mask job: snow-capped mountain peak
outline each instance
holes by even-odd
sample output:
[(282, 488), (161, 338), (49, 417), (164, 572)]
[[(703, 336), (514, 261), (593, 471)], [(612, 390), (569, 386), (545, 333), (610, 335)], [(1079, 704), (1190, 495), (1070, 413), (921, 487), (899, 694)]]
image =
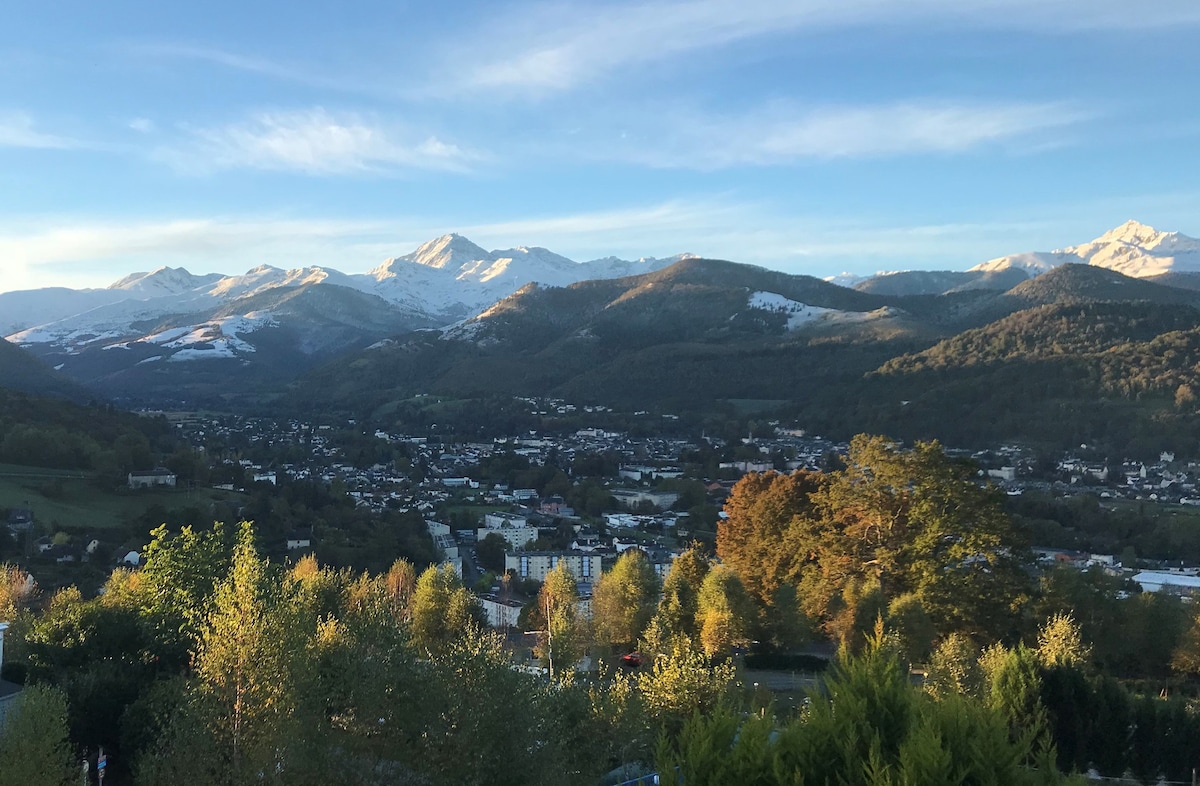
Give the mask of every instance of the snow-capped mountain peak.
[(277, 289), (335, 285), (379, 297), (393, 309), (422, 324), (453, 321), (475, 314), (532, 282), (552, 286), (564, 286), (588, 279), (612, 278), (657, 270), (690, 254), (659, 260), (647, 257), (633, 263), (613, 258), (582, 264), (537, 246), (523, 246), (488, 252), (462, 235), (452, 233), (427, 241), (408, 254), (390, 259), (366, 274), (347, 275), (331, 268), (315, 267), (288, 269), (263, 264), (236, 276), (216, 274), (196, 276), (181, 268), (163, 267), (149, 273), (134, 273), (113, 284), (109, 289), (86, 295), (72, 290), (4, 293), (0, 302), (11, 319), (4, 324), (5, 332), (17, 342), (79, 348), (101, 340), (110, 343), (136, 337), (136, 324), (161, 319), (174, 320), (239, 309), (239, 298), (261, 297)]
[(437, 269), (456, 268), (474, 261), (491, 259), (492, 255), (463, 236), (451, 233), (424, 243), (413, 252), (400, 258), (406, 260)]
[(1158, 247), (1166, 238), (1179, 233), (1171, 233), (1161, 232), (1150, 226), (1141, 223), (1135, 220), (1129, 220), (1123, 224), (1105, 233), (1091, 243), (1098, 244), (1117, 242), (1148, 248)]
[(174, 268), (163, 266), (151, 272), (140, 272), (129, 275), (110, 285), (108, 289), (126, 291), (137, 297), (155, 297), (181, 294), (213, 282), (221, 276), (217, 275), (194, 276), (183, 267)]
[(998, 271), (1013, 268), (1023, 269), (1032, 277), (1064, 263), (1083, 263), (1116, 271), (1128, 276), (1141, 278), (1161, 275), (1173, 272), (1200, 272), (1200, 241), (1175, 232), (1162, 232), (1132, 219), (1088, 243), (1049, 252), (1030, 252), (998, 258), (973, 267), (970, 271)]

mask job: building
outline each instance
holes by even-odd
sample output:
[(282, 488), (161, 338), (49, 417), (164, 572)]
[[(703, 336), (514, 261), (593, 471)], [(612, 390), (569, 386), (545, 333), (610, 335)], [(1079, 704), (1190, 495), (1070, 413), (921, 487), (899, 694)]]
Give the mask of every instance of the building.
[(133, 489), (148, 488), (157, 486), (176, 487), (176, 474), (165, 468), (157, 468), (149, 471), (131, 472), (128, 476), (128, 488)]
[(524, 551), (505, 555), (505, 571), (515, 571), (520, 578), (543, 581), (548, 573), (556, 568), (560, 562), (565, 562), (567, 569), (579, 583), (591, 583), (600, 577), (602, 560), (600, 555), (569, 551)]
[(643, 504), (649, 504), (660, 510), (666, 510), (676, 503), (679, 497), (678, 493), (670, 492), (635, 489), (631, 490), (621, 489), (612, 490), (612, 495), (620, 505), (632, 510)]
[(499, 630), (505, 630), (517, 627), (520, 613), (523, 607), (521, 603), (508, 599), (502, 599), (492, 594), (479, 595), (480, 603), (486, 615), (490, 626)]
[(497, 534), (504, 538), (512, 548), (518, 549), (537, 539), (538, 533), (536, 527), (531, 526), (526, 518), (515, 514), (496, 512), (485, 514), (483, 527), (477, 529), (476, 534), (477, 542), (482, 540), (490, 534)]
[(1141, 586), (1143, 592), (1162, 592), (1168, 594), (1190, 597), (1200, 595), (1200, 577), (1173, 573), (1153, 571), (1144, 571), (1134, 575), (1133, 580)]
[(10, 529), (14, 532), (20, 532), (27, 531), (32, 527), (34, 519), (33, 512), (27, 509), (14, 508), (9, 511), (7, 522)]

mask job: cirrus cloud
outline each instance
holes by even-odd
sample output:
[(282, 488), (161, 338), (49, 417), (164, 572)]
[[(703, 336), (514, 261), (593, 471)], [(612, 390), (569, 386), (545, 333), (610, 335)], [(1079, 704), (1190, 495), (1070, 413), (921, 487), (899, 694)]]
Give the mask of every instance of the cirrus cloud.
[(618, 129), (610, 127), (569, 152), (659, 168), (676, 168), (708, 171), (740, 166), (788, 165), (810, 160), (892, 157), (927, 154), (960, 154), (991, 145), (1005, 145), (1020, 150), (1062, 145), (1066, 128), (1090, 120), (1095, 114), (1061, 102), (999, 102), (914, 100), (883, 104), (801, 107), (793, 103), (778, 103), (734, 115), (683, 109), (667, 112), (629, 113), (639, 118)]
[(401, 128), (372, 122), (356, 114), (337, 115), (322, 108), (298, 111), (260, 112), (247, 121), (215, 127), (185, 128), (185, 140), (174, 145), (162, 147), (155, 151), (155, 157), (186, 173), (202, 174), (231, 169), (252, 169), (299, 172), (312, 175), (389, 174), (411, 169), (465, 171), (483, 157), (432, 135), (418, 135)]
[(69, 149), (81, 146), (76, 140), (39, 131), (35, 126), (32, 116), (24, 112), (0, 112), (0, 147), (7, 147), (41, 149)]
[[(509, 90), (537, 95), (565, 91), (619, 70), (641, 67), (750, 40), (840, 29), (909, 26), (1032, 32), (1039, 35), (1070, 34), (1100, 30), (1158, 29), (1200, 25), (1200, 6), (1192, 0), (1162, 0), (1134, 5), (1126, 0), (912, 0), (666, 0), (642, 0), (638, 2), (527, 4), (508, 9), (481, 29), (447, 65), (448, 85), (469, 91)], [(478, 57), (478, 52), (496, 51), (495, 40), (515, 42), (493, 56)]]

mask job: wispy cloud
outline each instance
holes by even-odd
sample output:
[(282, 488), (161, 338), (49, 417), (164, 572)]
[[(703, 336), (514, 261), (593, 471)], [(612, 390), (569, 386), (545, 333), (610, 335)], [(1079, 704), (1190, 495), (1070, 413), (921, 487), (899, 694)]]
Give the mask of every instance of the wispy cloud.
[[(562, 91), (620, 69), (627, 69), (754, 39), (835, 28), (911, 24), (1053, 33), (1100, 29), (1150, 28), (1200, 24), (1200, 6), (1191, 0), (1164, 0), (1148, 4), (1132, 4), (1124, 0), (937, 0), (787, 0), (651, 0), (647, 2), (547, 4), (518, 8), (484, 28), (462, 51), (496, 51), (495, 56), (463, 58), (460, 51), (447, 69), (459, 88), (480, 90), (507, 89), (537, 93)], [(481, 47), (482, 42), (505, 40), (504, 47)]]
[[(0, 225), (0, 259), (4, 259), (0, 290), (57, 285), (78, 287), (103, 286), (135, 270), (156, 268), (165, 264), (188, 266), (193, 272), (240, 272), (265, 262), (285, 267), (323, 264), (341, 268), (349, 259), (365, 266), (376, 260), (374, 248), (392, 233), (385, 222), (286, 218), (188, 218), (164, 220), (109, 220), (64, 217), (21, 220)], [(365, 253), (356, 250), (359, 243), (366, 243), (372, 250)]]
[(1200, 234), (1195, 222), (1200, 193), (1182, 192), (1028, 205), (991, 220), (935, 223), (903, 222), (880, 216), (846, 217), (784, 213), (776, 206), (725, 195), (635, 204), (609, 209), (465, 223), (432, 216), (356, 219), (276, 217), (219, 217), (132, 221), (71, 218), (26, 218), (0, 223), (0, 291), (46, 286), (104, 286), (135, 270), (150, 270), (165, 264), (185, 266), (193, 272), (238, 273), (264, 263), (286, 268), (321, 264), (349, 273), (364, 272), (386, 258), (403, 254), (432, 237), (456, 230), (489, 249), (538, 244), (580, 261), (611, 255), (632, 258), (690, 252), (797, 273), (830, 276), (846, 269), (864, 275), (880, 269), (962, 269), (1000, 255), (1079, 244), (1132, 217), (1192, 235)]
[(482, 157), (432, 135), (420, 136), (404, 129), (373, 122), (353, 114), (338, 115), (317, 107), (311, 110), (261, 113), (247, 121), (218, 127), (186, 129), (186, 138), (182, 143), (158, 149), (155, 156), (182, 171), (199, 174), (222, 170), (245, 168), (297, 172), (320, 175), (355, 174), (385, 174), (408, 169), (465, 171)]
[(385, 68), (382, 74), (378, 68), (378, 57), (373, 58), (370, 65), (342, 71), (309, 56), (301, 61), (285, 60), (257, 54), (249, 54), (218, 47), (178, 41), (159, 41), (155, 42), (125, 42), (113, 48), (123, 55), (155, 61), (159, 63), (176, 62), (205, 64), (281, 82), (340, 93), (388, 99), (409, 97), (422, 91), (397, 81), (395, 66)]
[(178, 60), (202, 62), (252, 74), (320, 87), (334, 87), (340, 84), (327, 77), (315, 74), (301, 67), (258, 56), (242, 54), (215, 47), (175, 42), (128, 43), (121, 47), (121, 51), (134, 56), (162, 60)]
[(0, 112), (0, 147), (34, 148), (47, 149), (67, 149), (79, 147), (81, 143), (72, 139), (39, 131), (35, 126), (32, 116), (23, 112)]
[(930, 153), (959, 153), (993, 143), (1047, 144), (1044, 133), (1082, 122), (1092, 115), (1062, 103), (1001, 103), (917, 101), (868, 106), (836, 106), (803, 110), (793, 105), (778, 105), (736, 115), (712, 115), (672, 112), (666, 125), (643, 128), (598, 147), (598, 154), (658, 167), (716, 169), (734, 166), (786, 164), (808, 159), (891, 156)]

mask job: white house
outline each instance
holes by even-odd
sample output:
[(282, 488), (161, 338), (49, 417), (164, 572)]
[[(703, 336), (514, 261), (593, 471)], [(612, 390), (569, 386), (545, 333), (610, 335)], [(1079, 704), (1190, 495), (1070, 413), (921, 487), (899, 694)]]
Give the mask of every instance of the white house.
[(148, 471), (134, 472), (128, 474), (128, 487), (132, 489), (147, 488), (158, 486), (174, 487), (176, 483), (176, 474), (165, 468), (156, 468)]

